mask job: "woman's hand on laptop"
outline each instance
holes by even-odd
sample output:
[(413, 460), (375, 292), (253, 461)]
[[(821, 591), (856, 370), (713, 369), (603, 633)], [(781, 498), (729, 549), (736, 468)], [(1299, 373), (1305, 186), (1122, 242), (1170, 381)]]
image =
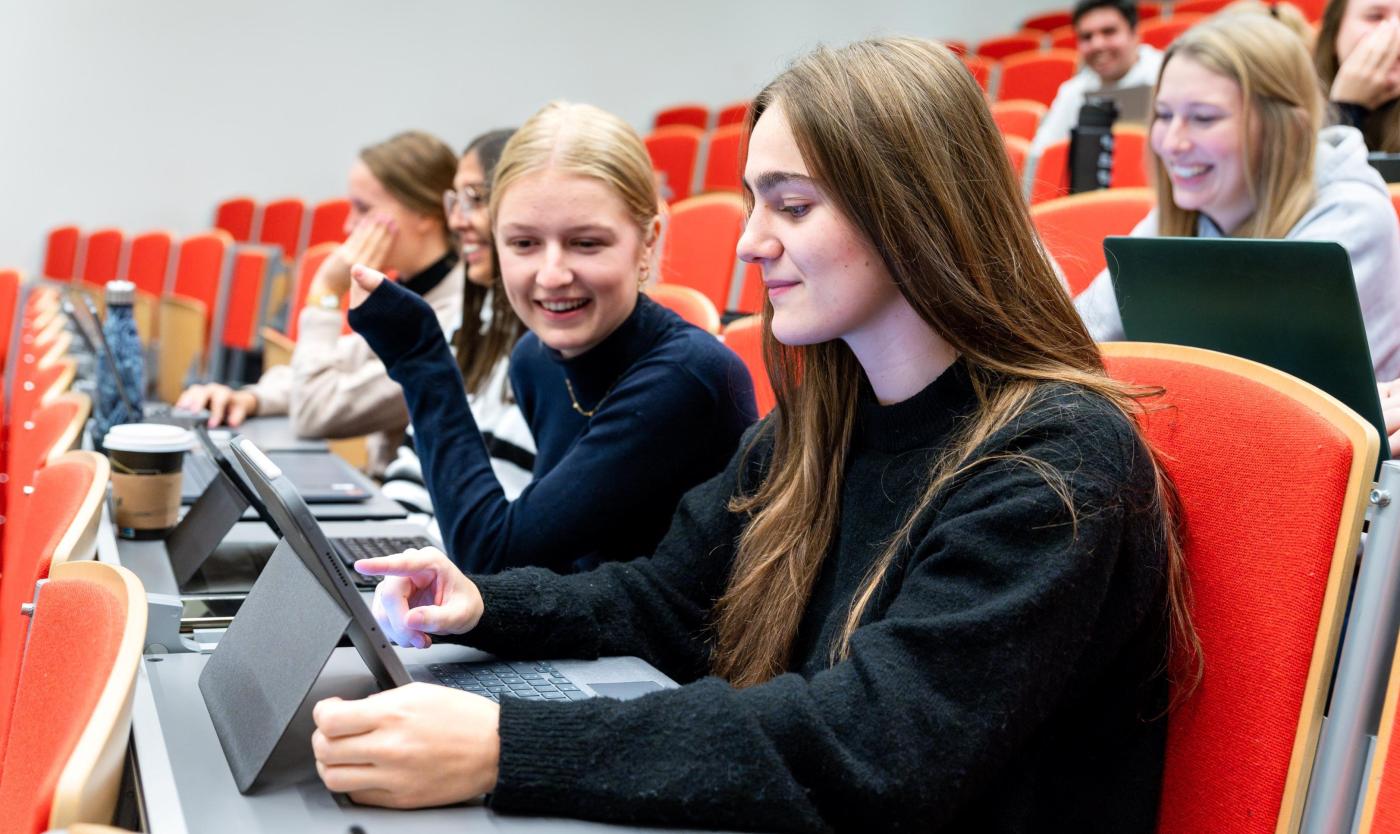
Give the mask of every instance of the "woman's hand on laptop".
[(498, 705), (482, 697), (451, 688), (423, 683), (413, 683), (350, 701), (332, 697), (318, 702), (312, 713), (317, 728), (311, 737), (317, 770), (329, 790), (347, 794), (357, 803), (397, 808), (412, 808), (446, 805), (477, 797), (496, 789), (500, 750)]
[(376, 589), (371, 609), (380, 627), (388, 637), (400, 646), (425, 648), (432, 644), (431, 634), (462, 634), (475, 627), (483, 613), (483, 600), (477, 587), (438, 548), (412, 549), (393, 556), (358, 560), (353, 567), (363, 575), (384, 577)]
[(177, 400), (174, 407), (196, 412), (207, 409), (210, 415), (207, 424), (211, 429), (225, 423), (231, 427), (237, 427), (248, 417), (254, 415), (257, 409), (257, 397), (249, 390), (236, 390), (224, 385), (211, 383), (194, 385), (184, 391)]

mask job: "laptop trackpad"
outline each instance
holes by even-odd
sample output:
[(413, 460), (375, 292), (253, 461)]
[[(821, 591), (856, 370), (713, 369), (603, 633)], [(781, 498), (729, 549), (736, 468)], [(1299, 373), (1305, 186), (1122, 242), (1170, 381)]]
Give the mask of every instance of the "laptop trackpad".
[(661, 685), (652, 681), (629, 681), (625, 682), (591, 683), (587, 684), (597, 695), (622, 700), (627, 700), (639, 697), (645, 694), (662, 689)]

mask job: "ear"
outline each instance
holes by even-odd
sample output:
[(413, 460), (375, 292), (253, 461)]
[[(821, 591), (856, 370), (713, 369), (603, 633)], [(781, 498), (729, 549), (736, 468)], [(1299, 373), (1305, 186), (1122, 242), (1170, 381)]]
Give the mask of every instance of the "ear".
[(657, 251), (661, 244), (664, 227), (662, 216), (658, 214), (652, 218), (645, 228), (642, 253), (644, 262), (650, 263), (656, 259)]

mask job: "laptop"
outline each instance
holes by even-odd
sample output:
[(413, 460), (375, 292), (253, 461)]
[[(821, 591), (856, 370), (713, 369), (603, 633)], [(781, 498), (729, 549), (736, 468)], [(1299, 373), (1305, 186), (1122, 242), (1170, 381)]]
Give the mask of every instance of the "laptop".
[(538, 700), (572, 701), (600, 696), (626, 699), (678, 686), (674, 681), (636, 657), (605, 658), (600, 660), (490, 661), (405, 666), (374, 619), (348, 569), (286, 474), (250, 440), (238, 437), (230, 446), (284, 537), (302, 563), (349, 616), (348, 637), (383, 690), (421, 680), (473, 692), (496, 701), (508, 697)]
[(1263, 363), (1296, 376), (1335, 397), (1377, 428), (1380, 436), (1382, 462), (1391, 458), (1373, 365), (1347, 250), (1337, 243), (1314, 241), (1107, 237), (1104, 249), (1127, 340), (1161, 342), (1211, 349)]
[(1368, 163), (1379, 172), (1386, 183), (1391, 184), (1400, 183), (1400, 154), (1379, 152), (1373, 152), (1368, 155)]
[[(336, 504), (365, 502), (376, 492), (365, 476), (340, 457), (328, 452), (274, 451), (268, 453), (296, 484), (305, 501), (314, 504)], [(220, 467), (207, 453), (199, 450), (193, 450), (187, 455), (182, 472), (182, 503), (191, 504), (202, 494)]]
[[(203, 454), (187, 456), (187, 463), (194, 461), (206, 462), (218, 472), (222, 472), (246, 500), (258, 517), (280, 538), (284, 537), (276, 520), (258, 494), (223, 451), (206, 426), (198, 425), (193, 428)], [(344, 565), (349, 567), (358, 559), (396, 554), (411, 549), (436, 546), (433, 541), (424, 536), (399, 536), (384, 536), (328, 537), (331, 546)], [(351, 569), (350, 575), (361, 588), (372, 588), (380, 581), (380, 577), (362, 576)]]
[(1150, 84), (1106, 90), (1101, 90), (1086, 94), (1086, 100), (1111, 100), (1115, 105), (1119, 114), (1115, 124), (1134, 123), (1145, 125), (1150, 119), (1153, 88)]

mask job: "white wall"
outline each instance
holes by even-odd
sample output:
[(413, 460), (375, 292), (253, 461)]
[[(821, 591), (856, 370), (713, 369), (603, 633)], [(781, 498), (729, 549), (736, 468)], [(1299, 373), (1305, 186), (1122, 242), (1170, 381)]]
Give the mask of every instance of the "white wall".
[(519, 0), (320, 0), (212, 2), (198, 0), (0, 0), (0, 264), (39, 271), (44, 232), (53, 225), (72, 221), (87, 229), (112, 224), (134, 231), (163, 226), (185, 235), (207, 226), (217, 200), (241, 192), (263, 200), (291, 194), (314, 200), (342, 193), (345, 172), (357, 149), (408, 127), (432, 131), (457, 149), (481, 130), (518, 123), (551, 97), (587, 101), (612, 110), (644, 130), (656, 108), (685, 99), (720, 104), (751, 95), (790, 59), (820, 42), (839, 43), (869, 35), (898, 33), (973, 39), (1012, 30), (1025, 15), (1056, 3), (1040, 0), (763, 0)]

